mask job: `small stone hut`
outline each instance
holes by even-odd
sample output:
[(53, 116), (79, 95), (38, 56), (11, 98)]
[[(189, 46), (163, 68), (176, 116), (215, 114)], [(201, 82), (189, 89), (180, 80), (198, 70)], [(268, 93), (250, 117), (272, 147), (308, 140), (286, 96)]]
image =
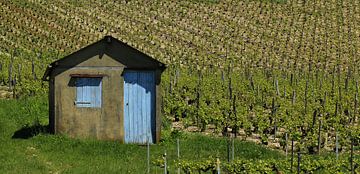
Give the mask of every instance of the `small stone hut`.
[(52, 63), (48, 67), (42, 79), (49, 82), (49, 122), (50, 132), (57, 134), (65, 134), (71, 137), (84, 138), (91, 138), (107, 140), (118, 140), (124, 143), (155, 143), (159, 141), (160, 137), (161, 117), (160, 119), (161, 109), (160, 82), (162, 73), (166, 68), (164, 64), (120, 41), (111, 36), (105, 36), (103, 39)]

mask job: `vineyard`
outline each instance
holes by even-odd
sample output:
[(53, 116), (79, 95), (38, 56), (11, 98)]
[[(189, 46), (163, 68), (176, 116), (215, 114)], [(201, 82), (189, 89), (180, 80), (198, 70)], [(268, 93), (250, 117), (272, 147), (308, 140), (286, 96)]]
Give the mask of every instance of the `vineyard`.
[[(211, 126), (214, 133), (229, 137), (238, 137), (241, 129), (245, 134), (245, 138), (257, 134), (264, 145), (270, 142), (279, 142), (285, 153), (298, 153), (319, 154), (330, 152), (349, 153), (353, 156), (359, 155), (360, 131), (359, 119), (360, 115), (359, 91), (360, 63), (360, 1), (356, 0), (309, 1), (301, 0), (227, 0), (207, 1), (203, 0), (171, 1), (93, 1), (76, 1), (2, 0), (0, 6), (0, 85), (7, 87), (13, 98), (20, 98), (25, 96), (46, 94), (47, 84), (41, 81), (42, 74), (49, 63), (100, 39), (106, 35), (111, 35), (168, 65), (162, 81), (163, 99), (163, 113), (165, 122), (181, 122), (185, 127), (196, 126), (201, 131), (207, 131)], [(359, 169), (359, 164), (350, 159), (351, 170)]]

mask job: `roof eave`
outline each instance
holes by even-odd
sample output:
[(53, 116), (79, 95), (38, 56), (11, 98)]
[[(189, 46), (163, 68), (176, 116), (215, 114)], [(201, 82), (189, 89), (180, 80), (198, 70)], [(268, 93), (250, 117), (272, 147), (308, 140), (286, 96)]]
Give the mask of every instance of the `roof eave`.
[(43, 81), (49, 81), (49, 78), (48, 78), (50, 75), (53, 68), (53, 65), (51, 64), (49, 65), (48, 65), (42, 78)]

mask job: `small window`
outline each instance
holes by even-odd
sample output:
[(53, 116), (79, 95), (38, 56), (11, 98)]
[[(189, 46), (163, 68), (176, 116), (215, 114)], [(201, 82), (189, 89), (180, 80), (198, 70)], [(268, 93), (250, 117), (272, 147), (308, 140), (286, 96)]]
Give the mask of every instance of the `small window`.
[(77, 78), (76, 81), (76, 99), (75, 103), (77, 107), (81, 107), (100, 108), (102, 100), (101, 102), (102, 97), (101, 94), (102, 78)]

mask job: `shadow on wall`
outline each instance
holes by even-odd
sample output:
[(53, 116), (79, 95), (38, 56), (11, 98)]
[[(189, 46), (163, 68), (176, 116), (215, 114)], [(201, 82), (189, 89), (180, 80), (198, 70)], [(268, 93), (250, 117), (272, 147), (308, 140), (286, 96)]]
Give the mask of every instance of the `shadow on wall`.
[(49, 125), (43, 125), (35, 123), (36, 124), (30, 125), (26, 125), (24, 126), (20, 129), (15, 132), (14, 133), (12, 137), (14, 139), (28, 139), (33, 137), (41, 133), (44, 134), (48, 134), (49, 132)]

